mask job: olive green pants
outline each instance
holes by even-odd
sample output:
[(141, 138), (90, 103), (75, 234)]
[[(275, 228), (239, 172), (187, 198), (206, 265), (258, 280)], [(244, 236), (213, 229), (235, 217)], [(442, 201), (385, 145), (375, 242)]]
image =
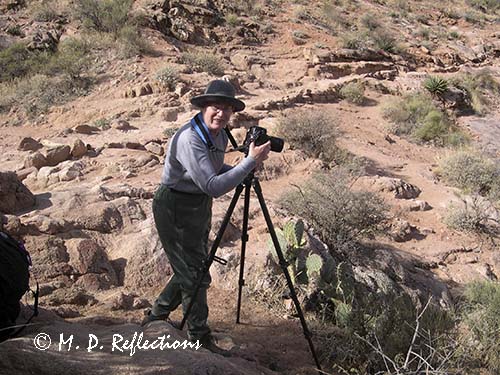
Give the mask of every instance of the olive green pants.
[[(153, 305), (152, 314), (158, 317), (165, 318), (182, 303), (184, 314), (190, 302), (205, 260), (208, 254), (207, 242), (211, 224), (212, 198), (204, 194), (191, 194), (174, 191), (161, 184), (156, 192), (153, 201), (153, 213), (156, 226), (162, 244), (174, 273)], [(208, 317), (207, 290), (212, 280), (208, 272), (203, 280), (187, 321), (188, 331), (188, 337), (192, 340), (200, 339), (210, 333), (207, 321)]]

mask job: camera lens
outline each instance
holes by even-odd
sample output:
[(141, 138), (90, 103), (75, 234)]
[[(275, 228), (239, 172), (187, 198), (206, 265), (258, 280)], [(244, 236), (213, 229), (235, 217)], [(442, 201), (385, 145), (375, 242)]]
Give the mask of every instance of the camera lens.
[(269, 136), (271, 143), (271, 151), (276, 152), (280, 152), (283, 150), (284, 146), (284, 140), (280, 138), (271, 136), (270, 138)]

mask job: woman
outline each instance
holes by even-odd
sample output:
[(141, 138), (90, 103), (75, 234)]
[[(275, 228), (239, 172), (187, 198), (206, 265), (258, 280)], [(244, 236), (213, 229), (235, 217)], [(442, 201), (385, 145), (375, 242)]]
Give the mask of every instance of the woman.
[[(248, 174), (265, 160), (270, 150), (270, 142), (260, 146), (250, 145), (248, 155), (237, 165), (232, 167), (224, 163), (224, 155), (228, 141), (228, 136), (223, 130), (228, 123), (232, 114), (244, 110), (245, 104), (240, 100), (235, 98), (235, 90), (228, 81), (216, 80), (209, 83), (204, 94), (191, 98), (191, 103), (202, 110), (175, 133), (168, 147), (160, 186), (155, 195), (153, 202), (153, 212), (156, 226), (162, 244), (174, 273), (156, 300), (145, 322), (167, 319), (171, 311), (175, 310), (181, 303), (185, 314), (197, 283), (199, 273), (208, 254), (207, 242), (211, 224), (212, 198), (220, 196), (230, 191), (240, 184)], [(220, 351), (215, 344), (207, 322), (208, 316), (207, 292), (211, 279), (207, 272), (187, 320), (188, 336), (191, 341), (199, 341), (206, 348), (216, 352)]]

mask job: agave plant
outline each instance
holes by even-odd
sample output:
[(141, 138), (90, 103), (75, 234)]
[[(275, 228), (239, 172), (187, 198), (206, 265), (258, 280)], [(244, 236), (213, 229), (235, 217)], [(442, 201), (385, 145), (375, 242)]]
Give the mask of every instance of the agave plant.
[(448, 87), (448, 83), (446, 79), (440, 77), (432, 76), (431, 76), (424, 81), (423, 85), (426, 90), (433, 95), (436, 96), (440, 97), (447, 91)]

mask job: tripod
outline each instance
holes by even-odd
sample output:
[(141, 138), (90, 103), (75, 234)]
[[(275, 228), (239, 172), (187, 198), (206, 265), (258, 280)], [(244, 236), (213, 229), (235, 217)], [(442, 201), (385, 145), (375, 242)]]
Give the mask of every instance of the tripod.
[(242, 228), (240, 266), (238, 287), (239, 285), (236, 323), (240, 324), (240, 317), (242, 289), (245, 284), (244, 277), (244, 269), (246, 246), (248, 239), (248, 226), (250, 199), (251, 187), (253, 186), (258, 199), (279, 260), (279, 264), (285, 276), (289, 290), (302, 326), (303, 332), (318, 370), (321, 371), (321, 369), (307, 325), (290, 276), (287, 267), (288, 265), (281, 250), (277, 236), (268, 210), (263, 196), (261, 187), (258, 180), (252, 171), (244, 180), (243, 182), (236, 187), (235, 192), (213, 244), (210, 252), (199, 275), (193, 295), (182, 320), (180, 329), (182, 330), (190, 313), (197, 295), (201, 287), (202, 281), (214, 260), (218, 261), (224, 264), (226, 262), (216, 256), (216, 252), (221, 240), (241, 193), (245, 188), (244, 203), (244, 210)]

